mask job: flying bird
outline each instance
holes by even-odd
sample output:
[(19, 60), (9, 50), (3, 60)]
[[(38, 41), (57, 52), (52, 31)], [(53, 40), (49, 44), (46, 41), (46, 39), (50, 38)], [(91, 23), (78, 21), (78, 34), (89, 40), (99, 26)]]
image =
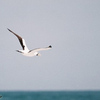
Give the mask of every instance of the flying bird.
[(52, 46), (51, 45), (47, 47), (43, 48), (38, 48), (30, 50), (28, 48), (26, 44), (24, 39), (20, 36), (15, 33), (11, 30), (7, 28), (7, 29), (17, 37), (19, 41), (21, 46), (22, 46), (22, 50), (15, 50), (18, 52), (24, 55), (25, 56), (30, 56), (28, 57), (36, 56), (40, 56), (42, 55), (38, 52), (44, 50), (48, 50), (52, 48)]

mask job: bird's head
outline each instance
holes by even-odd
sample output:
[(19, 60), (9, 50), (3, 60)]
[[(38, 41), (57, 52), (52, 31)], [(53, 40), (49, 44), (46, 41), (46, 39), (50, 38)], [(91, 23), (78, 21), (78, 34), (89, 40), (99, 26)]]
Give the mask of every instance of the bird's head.
[(35, 56), (41, 56), (41, 54), (39, 53)]
[(37, 52), (33, 53), (36, 55), (34, 56), (41, 56), (41, 54)]

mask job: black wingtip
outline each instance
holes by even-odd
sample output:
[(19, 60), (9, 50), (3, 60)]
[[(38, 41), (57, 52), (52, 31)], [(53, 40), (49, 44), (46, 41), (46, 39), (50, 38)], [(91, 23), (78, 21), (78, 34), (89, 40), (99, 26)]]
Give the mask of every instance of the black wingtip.
[(50, 48), (52, 48), (51, 44), (49, 47)]
[(7, 28), (8, 30), (9, 31), (13, 33), (15, 33), (13, 31)]
[(11, 30), (7, 28), (10, 32)]

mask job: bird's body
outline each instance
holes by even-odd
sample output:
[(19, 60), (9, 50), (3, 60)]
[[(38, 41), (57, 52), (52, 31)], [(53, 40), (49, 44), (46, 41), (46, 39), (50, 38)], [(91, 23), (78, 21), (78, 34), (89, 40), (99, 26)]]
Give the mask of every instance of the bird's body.
[(43, 48), (39, 48), (31, 50), (29, 50), (26, 44), (24, 39), (9, 29), (8, 30), (15, 35), (18, 39), (21, 45), (23, 50), (15, 50), (18, 52), (24, 55), (25, 56), (31, 57), (34, 56), (40, 56), (41, 54), (37, 51), (48, 50), (52, 48), (52, 46), (51, 45), (47, 47)]

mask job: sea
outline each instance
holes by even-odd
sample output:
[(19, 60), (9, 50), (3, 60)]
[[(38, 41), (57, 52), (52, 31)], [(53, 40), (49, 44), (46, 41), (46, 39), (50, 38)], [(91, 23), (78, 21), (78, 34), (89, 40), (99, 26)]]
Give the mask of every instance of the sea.
[(1, 97), (0, 98), (0, 100), (100, 100), (100, 91), (1, 91), (0, 94)]

